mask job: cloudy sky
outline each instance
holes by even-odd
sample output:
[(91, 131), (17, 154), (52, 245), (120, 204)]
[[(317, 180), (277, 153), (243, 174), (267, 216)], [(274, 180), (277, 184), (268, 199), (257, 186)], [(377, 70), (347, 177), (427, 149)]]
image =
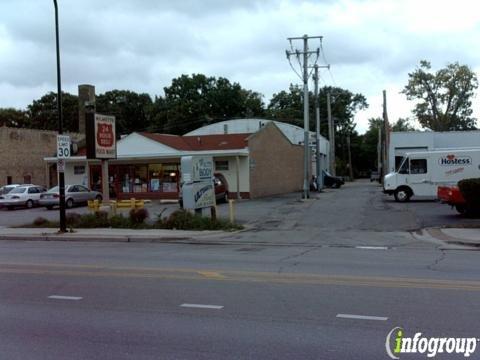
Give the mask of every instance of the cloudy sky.
[[(202, 73), (214, 76), (222, 76), (263, 94), (267, 103), (272, 94), (300, 81), (290, 68), (284, 54), (289, 45), (286, 37), (306, 35), (324, 35), (323, 45), (325, 58), (331, 65), (331, 73), (322, 70), (322, 84), (339, 86), (366, 95), (370, 108), (356, 116), (357, 128), (360, 132), (365, 130), (368, 118), (381, 116), (382, 89), (387, 90), (390, 120), (409, 116), (412, 105), (399, 93), (407, 81), (407, 74), (415, 69), (421, 59), (431, 60), (434, 69), (456, 61), (471, 66), (477, 74), (480, 70), (480, 53), (478, 46), (480, 35), (480, 12), (474, 0), (348, 0), (83, 0), (59, 0), (63, 89), (75, 95), (79, 83), (95, 84), (97, 93), (116, 88), (161, 95), (172, 79), (184, 73)], [(0, 0), (0, 107), (25, 108), (31, 101), (56, 88), (56, 75), (53, 1), (49, 0)], [(474, 114), (479, 117), (479, 105), (474, 100)], [(317, 48), (318, 42), (312, 40), (310, 47)]]

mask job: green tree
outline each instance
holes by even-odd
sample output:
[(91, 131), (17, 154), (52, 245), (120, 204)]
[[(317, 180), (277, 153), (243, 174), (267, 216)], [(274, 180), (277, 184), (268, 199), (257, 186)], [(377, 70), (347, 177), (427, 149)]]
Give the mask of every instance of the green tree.
[(431, 66), (430, 62), (423, 60), (415, 71), (409, 74), (409, 80), (403, 91), (408, 100), (416, 100), (417, 103), (413, 111), (422, 127), (435, 131), (466, 130), (475, 129), (475, 121), (477, 120), (472, 117), (471, 100), (474, 94), (474, 90), (478, 87), (478, 81), (476, 75), (468, 66), (457, 63), (450, 64), (434, 73), (431, 70)]
[(208, 77), (202, 74), (192, 74), (191, 76), (183, 75), (172, 80), (171, 86), (164, 88), (165, 96), (163, 101), (158, 101), (155, 107), (161, 111), (155, 114), (156, 123), (163, 124), (163, 131), (174, 134), (183, 134), (204, 125), (236, 117), (244, 117), (263, 116), (264, 112), (262, 97), (259, 93), (244, 89), (237, 83), (231, 83), (228, 79), (222, 78)]
[(151, 113), (153, 104), (150, 95), (143, 93), (138, 93), (127, 90), (112, 90), (96, 96), (96, 112), (107, 115), (114, 115), (116, 119), (117, 134), (127, 134), (136, 131), (146, 131), (151, 125)]
[(28, 115), (25, 111), (12, 108), (0, 108), (0, 126), (17, 127), (27, 127), (29, 120)]
[(369, 118), (369, 127), (363, 136), (362, 143), (362, 152), (363, 162), (365, 166), (365, 170), (371, 170), (377, 168), (378, 150), (378, 129), (381, 128), (381, 133), (382, 139), (385, 139), (385, 133), (384, 120), (381, 118)]
[[(348, 175), (348, 154), (347, 137), (350, 136), (351, 144), (353, 171), (357, 172), (358, 153), (360, 152), (361, 144), (361, 138), (355, 130), (355, 126), (354, 117), (357, 112), (368, 107), (365, 97), (361, 94), (354, 94), (348, 90), (337, 87), (324, 87), (319, 90), (321, 133), (324, 137), (328, 138), (327, 96), (329, 92), (331, 96), (331, 109), (332, 117), (335, 127), (335, 138), (337, 173), (341, 175)], [(303, 88), (297, 85), (290, 85), (289, 90), (274, 94), (268, 105), (267, 112), (267, 117), (271, 119), (290, 123), (298, 126), (303, 127), (304, 108), (303, 101)], [(315, 131), (315, 107), (314, 96), (312, 92), (309, 93), (309, 127), (311, 131)]]
[[(303, 99), (304, 94), (303, 90), (300, 86), (291, 84), (288, 91), (283, 90), (273, 95), (267, 108), (267, 117), (274, 120), (290, 123), (299, 126), (303, 126), (303, 118), (304, 114)], [(309, 95), (310, 114), (313, 110), (313, 95), (311, 92)]]
[(392, 131), (400, 132), (404, 131), (415, 131), (415, 128), (410, 124), (410, 120), (407, 118), (400, 118), (394, 123), (393, 123), (391, 127)]
[[(26, 127), (38, 129), (53, 130), (58, 130), (57, 94), (53, 92), (50, 92), (38, 99), (39, 100), (35, 100), (28, 106), (27, 111), (29, 121)], [(78, 97), (62, 91), (63, 127), (65, 131), (77, 132), (79, 123), (78, 118)]]
[[(368, 107), (365, 96), (358, 94), (354, 94), (348, 90), (336, 87), (324, 87), (319, 90), (321, 129), (321, 134), (328, 137), (327, 100), (327, 93), (331, 93), (331, 107), (332, 115), (337, 131), (344, 135), (353, 132), (355, 127), (354, 116), (358, 111)], [(297, 85), (290, 85), (289, 90), (274, 94), (267, 108), (267, 117), (271, 119), (291, 123), (295, 125), (303, 127), (304, 108), (303, 101), (303, 89)], [(315, 121), (314, 96), (312, 92), (309, 93), (309, 126), (312, 131), (315, 127)]]

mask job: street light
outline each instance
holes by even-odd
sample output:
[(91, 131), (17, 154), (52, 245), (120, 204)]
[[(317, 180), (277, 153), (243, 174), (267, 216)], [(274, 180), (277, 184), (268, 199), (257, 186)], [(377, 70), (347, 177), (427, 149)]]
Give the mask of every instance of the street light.
[[(59, 135), (63, 134), (63, 121), (62, 98), (61, 83), (60, 60), (59, 37), (58, 12), (58, 8), (57, 1), (53, 0), (55, 11), (55, 20), (56, 42), (56, 49), (57, 71), (57, 102), (58, 124), (58, 133)], [(59, 193), (60, 215), (60, 232), (66, 232), (66, 225), (65, 202), (65, 183), (64, 172), (59, 172)]]

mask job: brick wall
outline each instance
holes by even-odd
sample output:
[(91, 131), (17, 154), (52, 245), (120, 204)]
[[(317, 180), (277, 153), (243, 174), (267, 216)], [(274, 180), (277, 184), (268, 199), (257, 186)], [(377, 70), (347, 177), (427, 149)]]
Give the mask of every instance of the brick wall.
[[(54, 156), (56, 152), (56, 139), (57, 133), (53, 131), (48, 131), (32, 129), (20, 129), (16, 128), (0, 127), (0, 186), (7, 184), (7, 177), (11, 175), (12, 183), (23, 183), (30, 177), (32, 183), (47, 186), (46, 179), (46, 175), (47, 169), (43, 158)], [(70, 134), (72, 138), (77, 139), (82, 135), (76, 134)]]
[(304, 153), (303, 146), (293, 145), (283, 134), (274, 123), (269, 123), (266, 127), (261, 130), (250, 137), (248, 143), (250, 155), (250, 194), (251, 198), (260, 197), (277, 194), (292, 192), (301, 190), (303, 186), (303, 160)]

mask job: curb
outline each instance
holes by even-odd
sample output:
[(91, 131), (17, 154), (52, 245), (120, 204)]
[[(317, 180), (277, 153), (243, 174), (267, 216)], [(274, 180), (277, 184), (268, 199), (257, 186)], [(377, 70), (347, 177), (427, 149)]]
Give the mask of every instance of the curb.
[(424, 228), (410, 233), (416, 239), (421, 241), (425, 241), (439, 245), (440, 250), (476, 250), (479, 246), (479, 245), (464, 239), (454, 238), (443, 233), (440, 228)]

